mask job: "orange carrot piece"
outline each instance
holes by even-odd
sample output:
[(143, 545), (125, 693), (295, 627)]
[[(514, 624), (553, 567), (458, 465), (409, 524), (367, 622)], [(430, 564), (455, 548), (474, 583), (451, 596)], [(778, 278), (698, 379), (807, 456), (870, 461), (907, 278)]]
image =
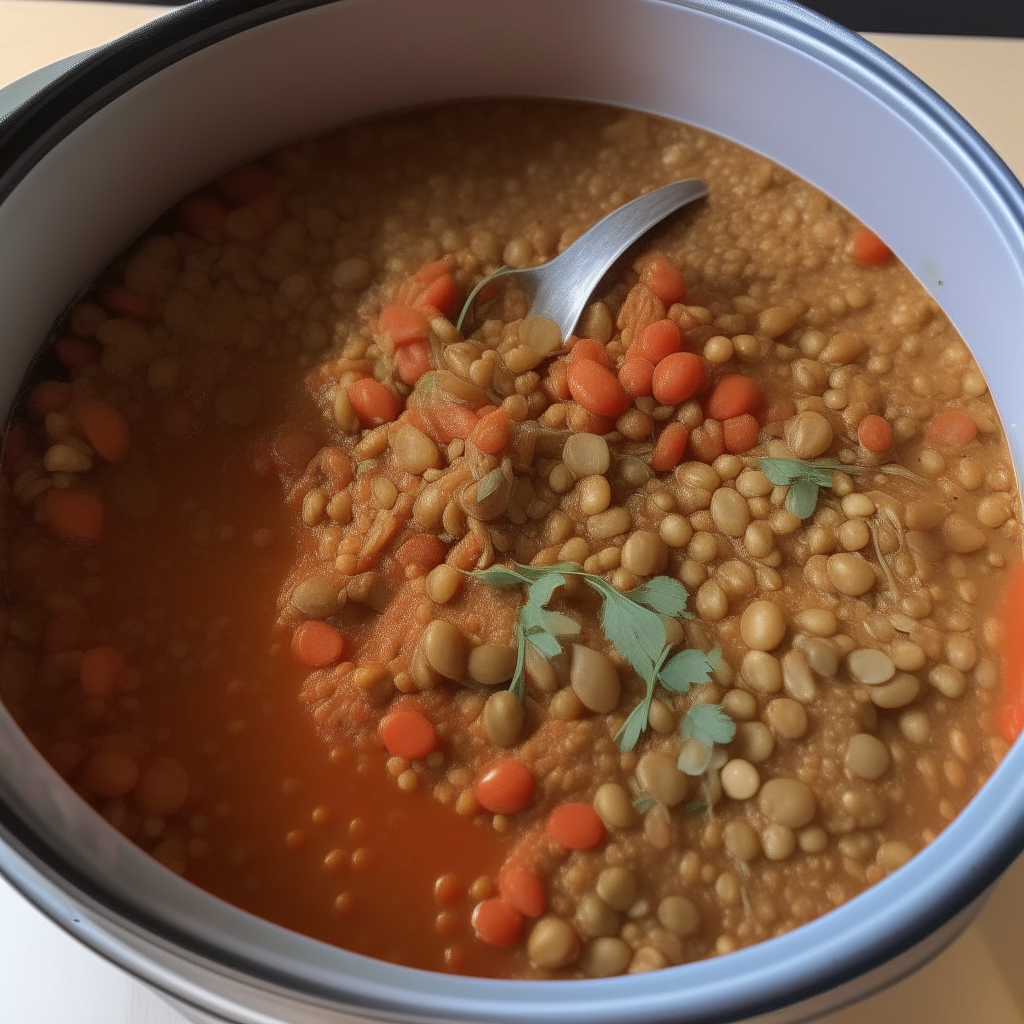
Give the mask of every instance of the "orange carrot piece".
[(568, 361), (570, 365), (580, 360), (588, 360), (596, 362), (605, 367), (610, 365), (609, 360), (605, 346), (596, 340), (585, 338), (578, 338), (569, 352)]
[(63, 411), (69, 404), (73, 396), (73, 387), (68, 381), (42, 381), (36, 385), (29, 394), (27, 401), (28, 410), (31, 416), (36, 419), (43, 419), (50, 413)]
[(117, 463), (123, 461), (128, 455), (130, 448), (130, 429), (127, 421), (120, 411), (102, 400), (93, 398), (83, 398), (74, 404), (74, 415), (87, 441), (106, 462)]
[(413, 536), (401, 544), (395, 555), (396, 559), (400, 566), (417, 566), (426, 571), (430, 570), (444, 562), (449, 550), (448, 546), (437, 535), (421, 533)]
[(499, 947), (509, 947), (518, 943), (523, 931), (523, 914), (500, 896), (479, 902), (473, 911), (471, 922), (478, 939), (488, 945)]
[(682, 350), (681, 334), (677, 323), (670, 319), (662, 319), (649, 324), (641, 330), (630, 347), (628, 354), (629, 358), (638, 357), (645, 358), (655, 365), (666, 357)]
[(537, 874), (523, 867), (506, 862), (498, 874), (498, 890), (501, 897), (508, 903), (527, 917), (538, 918), (544, 914), (546, 901), (543, 883)]
[(361, 422), (368, 426), (375, 427), (396, 420), (400, 410), (397, 398), (389, 389), (373, 378), (367, 376), (348, 385), (348, 395), (354, 411)]
[(342, 634), (330, 624), (320, 620), (310, 620), (299, 625), (294, 632), (291, 646), (292, 652), (298, 661), (310, 668), (323, 668), (337, 663), (343, 657), (344, 641)]
[(977, 424), (968, 414), (960, 410), (949, 410), (939, 413), (933, 417), (926, 431), (926, 438), (929, 443), (938, 447), (963, 448), (977, 437), (978, 429)]
[(63, 539), (80, 542), (97, 542), (103, 537), (104, 508), (100, 499), (94, 495), (74, 488), (66, 490), (51, 488), (44, 493), (42, 504), (44, 519), (52, 531)]
[(502, 408), (497, 408), (479, 418), (470, 435), (469, 440), (484, 453), (497, 456), (508, 444), (511, 437), (511, 424), (507, 412)]
[(412, 387), (431, 368), (429, 346), (425, 341), (417, 341), (404, 346), (397, 349), (395, 355), (396, 368), (402, 381)]
[(77, 368), (99, 362), (101, 350), (97, 343), (87, 340), (69, 336), (58, 339), (54, 342), (54, 352), (59, 362), (68, 369)]
[(555, 807), (548, 817), (546, 827), (549, 836), (561, 845), (569, 849), (580, 850), (590, 849), (600, 844), (606, 836), (606, 830), (600, 818), (590, 804), (582, 803), (567, 803)]
[(742, 375), (727, 375), (717, 382), (705, 405), (705, 415), (715, 420), (725, 420), (748, 413), (755, 413), (761, 403), (761, 394), (756, 382), (750, 378)]
[(701, 425), (693, 430), (689, 436), (689, 445), (691, 452), (696, 460), (710, 464), (725, 452), (724, 431), (721, 421), (706, 418)]
[(393, 303), (383, 307), (378, 318), (378, 325), (381, 332), (387, 335), (395, 346), (400, 347), (418, 341), (426, 341), (429, 334), (429, 322), (424, 312), (407, 305)]
[(746, 452), (758, 444), (759, 424), (754, 416), (748, 413), (725, 420), (722, 425), (724, 446), (726, 451), (735, 454)]
[(758, 420), (763, 425), (779, 422), (783, 422), (796, 414), (796, 404), (791, 398), (779, 398), (773, 399)]
[(874, 414), (869, 414), (863, 418), (858, 426), (858, 437), (861, 443), (867, 450), (877, 453), (887, 452), (892, 445), (892, 427), (884, 417)]
[(684, 301), (686, 294), (686, 282), (683, 275), (665, 256), (658, 254), (649, 259), (641, 272), (641, 281), (646, 284), (662, 303), (667, 307), (675, 303)]
[(532, 771), (520, 761), (514, 758), (503, 758), (489, 767), (474, 788), (474, 793), (479, 803), (487, 811), (497, 814), (513, 814), (525, 809), (532, 801), (536, 784)]
[(651, 461), (651, 468), (656, 472), (667, 472), (673, 469), (682, 461), (690, 432), (684, 423), (674, 422), (667, 425), (660, 434)]
[(652, 380), (652, 389), (654, 397), (661, 405), (674, 405), (687, 400), (703, 387), (707, 380), (707, 372), (703, 359), (692, 352), (676, 352), (665, 357), (656, 365)]
[(458, 297), (458, 292), (454, 279), (450, 273), (445, 272), (431, 281), (423, 290), (415, 301), (415, 307), (419, 309), (432, 308), (447, 316), (454, 310)]
[(601, 416), (613, 418), (620, 416), (632, 403), (631, 399), (610, 369), (590, 359), (580, 359), (569, 364), (568, 373), (568, 381), (570, 392), (574, 400), (587, 411)]
[(89, 697), (104, 699), (113, 695), (118, 686), (119, 677), (129, 668), (127, 658), (121, 650), (115, 647), (103, 646), (85, 651), (81, 659), (79, 679), (83, 693)]
[(255, 164), (248, 164), (228, 172), (216, 181), (215, 188), (228, 203), (237, 206), (247, 205), (260, 196), (277, 189), (276, 181), (270, 172)]
[(445, 562), (458, 570), (469, 571), (473, 569), (483, 552), (483, 545), (476, 533), (470, 531), (460, 540), (451, 547)]
[(421, 285), (427, 285), (449, 272), (449, 268), (448, 261), (444, 258), (425, 263), (414, 275), (414, 280)]
[(631, 349), (629, 354), (618, 371), (618, 378), (627, 394), (634, 398), (653, 395), (653, 388), (652, 384), (655, 367), (651, 361), (641, 356), (634, 356)]
[(437, 742), (436, 732), (431, 722), (417, 711), (411, 708), (396, 708), (383, 717), (379, 726), (379, 734), (384, 745), (391, 754), (417, 760), (424, 758), (436, 748)]
[(1021, 615), (1024, 608), (1024, 565), (1018, 564), (1013, 571), (1002, 600), (1002, 616), (1004, 635), (1002, 655), (1004, 672), (1003, 692), (995, 707), (994, 726), (997, 732), (1009, 743), (1013, 743), (1024, 728), (1024, 630), (1020, 629)]
[(178, 208), (178, 221), (183, 230), (195, 237), (209, 241), (217, 241), (221, 238), (228, 209), (223, 202), (211, 196), (203, 194), (195, 194), (182, 201)]
[(861, 226), (856, 229), (851, 238), (849, 249), (850, 254), (854, 259), (863, 264), (873, 266), (884, 264), (892, 255), (891, 250), (881, 239), (866, 227)]

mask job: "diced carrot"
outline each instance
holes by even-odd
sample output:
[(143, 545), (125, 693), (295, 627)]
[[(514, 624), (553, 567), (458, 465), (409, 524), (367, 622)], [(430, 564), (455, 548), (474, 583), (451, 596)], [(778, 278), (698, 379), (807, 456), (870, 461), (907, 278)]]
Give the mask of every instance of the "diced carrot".
[(852, 257), (862, 264), (874, 266), (880, 265), (886, 262), (892, 254), (888, 246), (876, 235), (866, 227), (861, 226), (855, 230), (851, 238), (849, 250)]
[(44, 519), (52, 531), (63, 539), (80, 542), (97, 542), (103, 537), (104, 509), (101, 499), (90, 493), (76, 489), (63, 489), (51, 488), (44, 493), (42, 504)]
[(442, 444), (446, 445), (456, 438), (465, 440), (469, 438), (476, 426), (478, 419), (475, 412), (467, 406), (439, 399), (432, 399), (421, 407), (420, 412), (424, 419), (427, 433)]
[(618, 378), (627, 394), (634, 398), (653, 395), (653, 389), (652, 385), (655, 368), (652, 362), (645, 358), (633, 355), (632, 350), (618, 371)]
[(518, 943), (523, 931), (523, 914), (500, 896), (479, 902), (472, 913), (471, 923), (478, 939), (488, 945), (499, 947), (509, 947)]
[(662, 405), (674, 405), (687, 400), (699, 391), (707, 381), (707, 372), (703, 359), (692, 352), (677, 352), (663, 358), (655, 367), (652, 382), (653, 397)]
[(502, 408), (497, 408), (479, 418), (469, 438), (471, 442), (485, 454), (496, 455), (503, 451), (508, 444), (511, 437), (511, 424), (507, 412)]
[(761, 394), (757, 383), (750, 378), (742, 375), (727, 375), (716, 383), (705, 405), (705, 416), (718, 420), (725, 420), (748, 413), (756, 413), (761, 403)]
[(709, 464), (725, 452), (724, 431), (721, 421), (706, 418), (701, 425), (693, 430), (689, 436), (689, 447), (695, 459)]
[(641, 271), (641, 281), (646, 284), (662, 303), (667, 307), (685, 301), (686, 291), (686, 282), (683, 275), (665, 256), (658, 254), (649, 259)]
[(1002, 600), (1003, 640), (1002, 648), (1003, 668), (1003, 693), (995, 708), (994, 728), (1009, 743), (1013, 743), (1024, 728), (1024, 630), (1020, 629), (1021, 616), (1024, 609), (1024, 565), (1018, 564), (1013, 571)]
[(425, 263), (414, 275), (414, 280), (423, 286), (431, 283), (445, 274), (449, 273), (449, 269), (448, 261), (444, 258)]
[(69, 382), (48, 380), (37, 384), (28, 395), (27, 402), (28, 411), (33, 418), (41, 420), (51, 413), (63, 411), (69, 404), (73, 396), (73, 388)]
[(546, 900), (543, 883), (536, 873), (520, 866), (506, 862), (498, 874), (498, 890), (501, 897), (508, 903), (527, 917), (538, 918), (544, 914)]
[(887, 452), (892, 445), (892, 427), (884, 417), (874, 414), (869, 414), (863, 418), (858, 426), (858, 437), (861, 443), (867, 450), (877, 453)]
[(148, 296), (143, 296), (124, 287), (116, 287), (105, 290), (100, 297), (101, 304), (110, 312), (129, 315), (144, 320), (151, 320), (156, 315), (157, 309), (155, 300)]
[(483, 551), (483, 544), (475, 532), (470, 531), (460, 540), (452, 546), (446, 559), (446, 563), (454, 568), (469, 572), (475, 567)]
[(672, 319), (662, 319), (649, 324), (641, 330), (631, 345), (628, 354), (629, 358), (638, 357), (644, 358), (656, 365), (667, 356), (680, 352), (682, 348), (681, 335), (678, 325)]
[(501, 814), (513, 814), (525, 809), (532, 800), (536, 785), (533, 773), (525, 764), (514, 758), (503, 758), (489, 767), (474, 788), (474, 794), (482, 807), (492, 813)]
[(415, 384), (431, 368), (429, 347), (426, 341), (417, 341), (396, 349), (395, 362), (399, 376), (403, 382), (411, 386)]
[(59, 362), (68, 369), (77, 368), (98, 362), (101, 354), (100, 346), (94, 342), (84, 339), (69, 336), (58, 339), (54, 342), (54, 352)]
[(379, 731), (382, 742), (391, 754), (417, 760), (424, 758), (436, 748), (437, 742), (436, 732), (432, 723), (417, 711), (411, 708), (396, 708), (388, 713), (380, 722)]
[(546, 827), (549, 836), (561, 845), (569, 849), (580, 850), (590, 849), (598, 845), (605, 839), (606, 831), (601, 819), (591, 805), (586, 803), (566, 803), (555, 807), (548, 817)]
[(351, 458), (340, 448), (333, 447), (323, 449), (320, 456), (320, 468), (327, 477), (334, 488), (340, 489), (348, 486), (353, 477)]
[(926, 432), (926, 439), (930, 444), (941, 447), (963, 448), (977, 437), (978, 429), (977, 424), (968, 414), (960, 410), (949, 410), (936, 414), (930, 422)]
[(366, 377), (351, 383), (348, 387), (347, 392), (354, 411), (361, 422), (368, 426), (375, 427), (396, 420), (400, 410), (397, 398), (390, 390), (374, 378)]
[(585, 338), (580, 338), (575, 341), (568, 355), (569, 366), (580, 360), (588, 360), (596, 362), (605, 367), (610, 365), (609, 360), (605, 346), (596, 340)]
[(659, 436), (651, 462), (651, 468), (656, 472), (667, 472), (675, 468), (682, 460), (686, 448), (689, 432), (685, 424), (678, 422), (672, 422), (665, 427)]
[(746, 452), (758, 444), (759, 424), (754, 416), (748, 413), (725, 420), (722, 425), (724, 446), (726, 451), (735, 454)]
[(193, 236), (208, 241), (217, 241), (221, 238), (228, 209), (223, 202), (211, 196), (203, 194), (195, 194), (183, 200), (178, 209), (178, 221), (184, 231)]
[(80, 683), (83, 693), (89, 697), (104, 699), (113, 695), (118, 686), (119, 677), (129, 668), (127, 658), (120, 649), (110, 646), (91, 648), (84, 652), (80, 665)]
[(421, 533), (411, 537), (400, 545), (395, 555), (396, 559), (401, 566), (417, 566), (426, 571), (430, 570), (444, 562), (450, 548), (437, 535)]
[(235, 206), (246, 205), (262, 195), (276, 190), (277, 186), (273, 175), (265, 169), (255, 164), (249, 164), (229, 171), (216, 181), (215, 188), (227, 202)]
[(113, 463), (122, 462), (127, 456), (130, 449), (130, 429), (127, 421), (120, 411), (106, 402), (93, 398), (83, 398), (76, 402), (73, 408), (75, 418), (88, 442), (105, 461)]
[(337, 663), (342, 657), (344, 645), (343, 635), (335, 628), (322, 620), (310, 620), (300, 624), (294, 632), (291, 647), (293, 655), (303, 664), (311, 668), (323, 668)]
[(415, 301), (416, 308), (423, 310), (428, 308), (435, 309), (445, 316), (450, 315), (454, 310), (458, 297), (458, 292), (454, 279), (450, 273), (445, 272), (430, 282), (423, 290)]
[(393, 303), (384, 306), (378, 318), (378, 324), (380, 331), (388, 336), (394, 345), (399, 347), (419, 341), (425, 342), (429, 335), (429, 322), (424, 312), (407, 305)]
[(590, 359), (580, 359), (570, 363), (568, 370), (568, 382), (570, 391), (574, 400), (587, 411), (602, 416), (614, 418), (620, 416), (633, 402), (610, 369)]

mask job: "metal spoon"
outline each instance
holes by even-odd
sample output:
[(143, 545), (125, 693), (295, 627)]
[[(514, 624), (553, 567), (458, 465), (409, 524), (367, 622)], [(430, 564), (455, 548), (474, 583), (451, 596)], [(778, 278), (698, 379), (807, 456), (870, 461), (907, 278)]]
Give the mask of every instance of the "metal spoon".
[(545, 317), (557, 323), (564, 338), (572, 332), (593, 290), (612, 264), (640, 237), (670, 214), (707, 194), (706, 182), (696, 179), (688, 179), (669, 184), (635, 199), (614, 210), (582, 235), (554, 259), (540, 266), (521, 270), (502, 268), (483, 282), (470, 294), (457, 325), (460, 329), (477, 293), (484, 283), (515, 274), (520, 282), (533, 295), (530, 316)]

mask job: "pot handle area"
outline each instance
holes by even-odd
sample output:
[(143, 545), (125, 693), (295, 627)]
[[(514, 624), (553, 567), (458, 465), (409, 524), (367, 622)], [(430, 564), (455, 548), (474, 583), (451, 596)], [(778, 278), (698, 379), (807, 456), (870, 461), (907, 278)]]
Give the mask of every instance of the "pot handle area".
[(0, 89), (0, 131), (2, 131), (4, 119), (11, 113), (37, 93), (96, 50), (90, 49), (55, 62), (32, 72)]

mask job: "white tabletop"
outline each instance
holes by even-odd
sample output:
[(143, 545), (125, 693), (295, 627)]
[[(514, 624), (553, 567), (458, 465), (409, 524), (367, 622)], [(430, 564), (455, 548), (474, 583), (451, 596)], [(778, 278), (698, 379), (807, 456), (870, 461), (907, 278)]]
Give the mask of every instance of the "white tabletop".
[[(0, 1023), (5, 1024), (187, 1024), (161, 998), (66, 935), (0, 879)], [(912, 977), (878, 996), (821, 1020), (825, 1024), (1024, 1024), (1024, 857), (1010, 869), (976, 923), (942, 955)], [(939, 92), (973, 124), (1018, 175), (1024, 180), (1024, 40), (871, 35), (870, 39), (898, 59)], [(102, 43), (163, 13), (161, 8), (117, 3), (67, 2), (63, 0), (0, 0), (0, 87), (48, 63)]]

